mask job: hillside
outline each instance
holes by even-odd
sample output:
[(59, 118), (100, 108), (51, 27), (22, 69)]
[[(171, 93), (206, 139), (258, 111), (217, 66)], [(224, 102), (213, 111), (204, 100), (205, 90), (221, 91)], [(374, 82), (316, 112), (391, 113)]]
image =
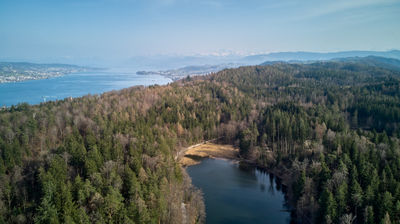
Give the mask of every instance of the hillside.
[(165, 86), (135, 87), (103, 94), (30, 106), (25, 104), (0, 111), (0, 222), (39, 223), (199, 223), (204, 222), (204, 206), (200, 192), (191, 185), (190, 179), (174, 158), (181, 148), (210, 139), (221, 138), (221, 142), (239, 146), (241, 158), (271, 170), (280, 170), (287, 177), (288, 195), (295, 210), (294, 221), (306, 223), (339, 223), (343, 220), (355, 218), (355, 223), (378, 223), (389, 218), (394, 224), (400, 221), (400, 72), (376, 66), (372, 63), (330, 61), (307, 64), (276, 64), (265, 66), (251, 66), (225, 70), (211, 75), (187, 78)]
[(375, 56), (369, 56), (365, 57), (356, 57), (344, 58), (332, 59), (333, 61), (344, 62), (359, 63), (364, 65), (373, 66), (400, 71), (400, 60), (392, 58), (379, 57)]

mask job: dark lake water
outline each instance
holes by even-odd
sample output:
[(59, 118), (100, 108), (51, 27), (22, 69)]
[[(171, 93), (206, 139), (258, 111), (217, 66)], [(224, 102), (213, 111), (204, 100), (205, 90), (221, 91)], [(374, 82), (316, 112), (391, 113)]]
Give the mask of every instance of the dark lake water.
[(156, 84), (162, 85), (171, 82), (171, 80), (165, 77), (157, 75), (137, 75), (133, 73), (105, 72), (87, 72), (83, 73), (76, 73), (54, 78), (11, 83), (4, 83), (0, 84), (0, 106), (9, 106), (24, 102), (31, 104), (38, 104), (38, 103), (50, 100), (63, 99), (69, 97), (78, 97), (89, 94), (99, 94), (108, 91), (121, 89), (137, 85), (144, 85), (146, 86)]
[(286, 205), (284, 194), (282, 191), (282, 186), (276, 178), (269, 174), (256, 168), (226, 160), (204, 159), (200, 164), (188, 167), (187, 171), (192, 179), (192, 183), (203, 191), (205, 200), (206, 210), (206, 223), (211, 224), (217, 223), (221, 224), (256, 223), (268, 223), (273, 224), (286, 223), (290, 223), (290, 214)]

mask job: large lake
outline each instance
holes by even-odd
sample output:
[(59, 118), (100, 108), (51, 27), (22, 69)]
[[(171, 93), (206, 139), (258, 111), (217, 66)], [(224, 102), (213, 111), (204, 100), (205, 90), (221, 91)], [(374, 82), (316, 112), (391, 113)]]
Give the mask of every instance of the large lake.
[(89, 94), (99, 94), (107, 91), (123, 89), (124, 88), (137, 85), (145, 85), (145, 86), (157, 84), (162, 85), (171, 82), (171, 80), (165, 77), (157, 75), (137, 75), (133, 73), (107, 72), (86, 72), (84, 73), (76, 73), (54, 78), (11, 83), (4, 83), (0, 84), (0, 106), (9, 106), (24, 102), (31, 104), (38, 104), (38, 103), (50, 100), (63, 99), (69, 97), (78, 97)]
[(211, 224), (217, 223), (221, 224), (256, 223), (269, 223), (273, 224), (286, 223), (290, 223), (290, 213), (286, 205), (284, 194), (282, 191), (282, 186), (276, 178), (254, 167), (244, 166), (228, 160), (204, 159), (200, 164), (187, 167), (187, 171), (192, 179), (192, 183), (203, 191), (205, 200), (206, 210), (206, 223)]

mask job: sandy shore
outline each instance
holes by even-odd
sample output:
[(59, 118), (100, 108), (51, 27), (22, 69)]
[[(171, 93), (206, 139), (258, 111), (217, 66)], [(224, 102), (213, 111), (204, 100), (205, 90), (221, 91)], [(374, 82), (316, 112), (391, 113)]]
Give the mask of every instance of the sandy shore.
[(205, 143), (207, 144), (201, 144), (190, 147), (185, 151), (183, 156), (182, 157), (179, 161), (179, 163), (183, 166), (188, 166), (198, 164), (202, 158), (219, 158), (232, 159), (236, 159), (238, 158), (239, 150), (231, 145), (222, 145), (210, 143)]

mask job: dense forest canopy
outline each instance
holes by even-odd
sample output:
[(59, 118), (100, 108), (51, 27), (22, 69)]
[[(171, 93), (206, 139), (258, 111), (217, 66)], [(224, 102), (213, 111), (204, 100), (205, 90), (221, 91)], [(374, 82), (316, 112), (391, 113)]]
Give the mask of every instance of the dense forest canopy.
[(165, 86), (135, 87), (103, 94), (53, 102), (32, 106), (22, 104), (0, 111), (0, 223), (202, 223), (205, 216), (201, 193), (191, 185), (190, 179), (174, 158), (181, 148), (207, 139), (220, 138), (223, 142), (238, 145), (242, 158), (268, 168), (278, 168), (290, 176), (288, 195), (296, 212), (296, 222), (305, 223), (400, 223), (400, 72), (369, 59), (367, 64), (363, 60), (320, 62), (305, 64), (292, 64), (280, 63), (264, 66), (252, 66), (229, 69), (203, 77), (190, 77)]

